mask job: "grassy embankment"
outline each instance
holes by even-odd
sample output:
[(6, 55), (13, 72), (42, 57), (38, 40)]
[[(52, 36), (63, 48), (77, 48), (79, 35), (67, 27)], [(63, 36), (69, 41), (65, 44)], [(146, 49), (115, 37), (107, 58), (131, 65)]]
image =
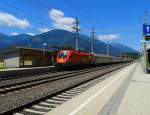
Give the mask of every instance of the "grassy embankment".
[(5, 69), (5, 67), (0, 67), (0, 70)]
[(3, 62), (0, 62), (0, 70), (5, 69), (4, 64)]

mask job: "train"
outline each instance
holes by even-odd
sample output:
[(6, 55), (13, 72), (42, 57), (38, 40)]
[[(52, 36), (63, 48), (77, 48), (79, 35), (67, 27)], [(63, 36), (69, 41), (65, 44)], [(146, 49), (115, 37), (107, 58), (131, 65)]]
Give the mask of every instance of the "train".
[(132, 60), (131, 58), (124, 58), (111, 56), (107, 56), (102, 54), (94, 54), (86, 52), (77, 51), (73, 50), (62, 50), (58, 52), (56, 60), (56, 66), (58, 69), (61, 68), (70, 67), (77, 66), (90, 65), (105, 64), (119, 63), (124, 62), (128, 62)]

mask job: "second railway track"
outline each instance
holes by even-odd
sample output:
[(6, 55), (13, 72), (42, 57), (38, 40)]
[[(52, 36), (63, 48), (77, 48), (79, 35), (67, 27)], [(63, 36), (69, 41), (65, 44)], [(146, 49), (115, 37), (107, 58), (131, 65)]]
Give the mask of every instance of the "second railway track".
[(19, 82), (17, 78), (14, 80), (10, 80), (2, 82), (0, 82), (1, 83), (0, 86), (0, 94), (6, 93), (18, 90), (23, 89), (34, 86), (49, 82), (51, 82), (55, 80), (63, 79), (67, 77), (72, 77), (74, 76), (83, 74), (91, 72), (98, 70), (104, 69), (109, 67), (112, 65), (106, 65), (108, 66), (103, 66), (99, 67), (91, 68), (80, 70), (70, 72), (66, 72), (52, 73), (40, 75), (35, 75), (24, 79), (20, 81)]

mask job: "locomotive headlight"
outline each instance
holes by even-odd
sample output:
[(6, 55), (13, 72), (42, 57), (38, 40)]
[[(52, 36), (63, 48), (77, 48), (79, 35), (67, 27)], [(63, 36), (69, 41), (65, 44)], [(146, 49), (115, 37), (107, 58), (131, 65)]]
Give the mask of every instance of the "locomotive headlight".
[(62, 63), (64, 62), (64, 59), (60, 59), (59, 62)]

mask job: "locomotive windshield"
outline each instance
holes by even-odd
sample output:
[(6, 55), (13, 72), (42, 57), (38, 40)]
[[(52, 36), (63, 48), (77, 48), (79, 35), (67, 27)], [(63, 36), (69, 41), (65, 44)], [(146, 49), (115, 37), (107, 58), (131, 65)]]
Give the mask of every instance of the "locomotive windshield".
[(67, 51), (63, 51), (65, 52), (60, 52), (58, 55), (59, 58), (66, 58), (67, 56)]

